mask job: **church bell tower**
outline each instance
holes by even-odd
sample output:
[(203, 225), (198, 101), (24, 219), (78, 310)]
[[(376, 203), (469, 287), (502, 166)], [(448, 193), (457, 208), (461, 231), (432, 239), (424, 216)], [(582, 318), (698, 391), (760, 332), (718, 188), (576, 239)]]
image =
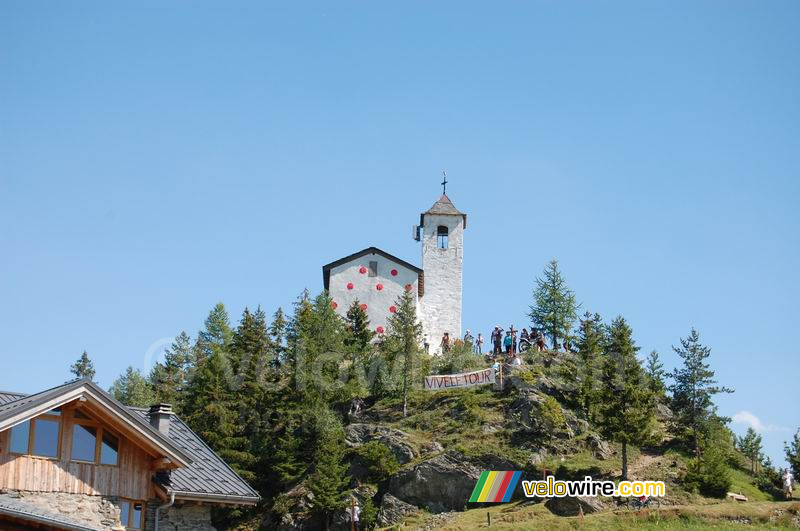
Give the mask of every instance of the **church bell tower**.
[(446, 178), (443, 184), (443, 194), (428, 210), (420, 215), (420, 224), (415, 230), (415, 239), (422, 242), (422, 266), (424, 273), (424, 295), (420, 301), (420, 318), (431, 353), (440, 354), (442, 337), (445, 332), (449, 333), (451, 341), (461, 338), (463, 247), (463, 234), (466, 227), (467, 216), (458, 210), (446, 194)]

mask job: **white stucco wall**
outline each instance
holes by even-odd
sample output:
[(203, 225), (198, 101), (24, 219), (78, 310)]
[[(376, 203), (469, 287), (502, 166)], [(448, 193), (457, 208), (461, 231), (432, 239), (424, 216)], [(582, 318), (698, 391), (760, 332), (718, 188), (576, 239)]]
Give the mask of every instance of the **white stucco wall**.
[[(420, 302), (421, 318), (425, 334), (430, 344), (431, 353), (439, 353), (441, 340), (444, 333), (449, 332), (452, 341), (461, 337), (462, 283), (463, 257), (463, 217), (459, 215), (442, 215), (424, 214), (422, 231), (422, 259), (424, 274), (424, 294)], [(437, 248), (437, 228), (441, 225), (448, 227), (448, 249)]]
[[(369, 318), (372, 330), (380, 333), (380, 327), (386, 330), (391, 307), (396, 306), (398, 298), (409, 284), (416, 300), (418, 292), (418, 273), (379, 254), (371, 253), (330, 269), (329, 294), (336, 305), (336, 311), (344, 317), (349, 308), (355, 300), (367, 305), (366, 312)], [(369, 261), (378, 261), (377, 277), (369, 277)], [(392, 270), (396, 271), (397, 275), (392, 275)], [(362, 266), (366, 272), (361, 273)], [(352, 288), (347, 287), (352, 283)], [(378, 289), (379, 284), (383, 289)]]

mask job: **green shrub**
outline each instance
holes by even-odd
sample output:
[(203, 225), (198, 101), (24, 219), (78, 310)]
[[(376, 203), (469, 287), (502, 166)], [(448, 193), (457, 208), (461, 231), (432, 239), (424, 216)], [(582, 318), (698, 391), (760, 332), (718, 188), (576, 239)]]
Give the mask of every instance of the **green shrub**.
[(732, 480), (727, 462), (728, 458), (727, 454), (716, 446), (710, 444), (700, 457), (690, 461), (684, 480), (685, 486), (706, 496), (720, 498), (724, 498), (731, 487)]
[(356, 454), (361, 458), (369, 473), (369, 477), (377, 481), (380, 481), (389, 477), (396, 473), (400, 466), (394, 455), (388, 447), (379, 441), (369, 441), (361, 446), (356, 450)]

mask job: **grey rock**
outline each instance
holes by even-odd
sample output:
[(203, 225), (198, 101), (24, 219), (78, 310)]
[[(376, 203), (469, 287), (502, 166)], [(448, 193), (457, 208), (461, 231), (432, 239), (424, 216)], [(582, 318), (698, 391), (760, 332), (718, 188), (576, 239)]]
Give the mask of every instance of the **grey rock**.
[(387, 493), (382, 499), (379, 511), (377, 517), (377, 522), (380, 527), (387, 527), (402, 522), (408, 516), (419, 512), (418, 508), (397, 498), (391, 494)]
[(405, 464), (416, 458), (417, 454), (409, 441), (409, 436), (403, 431), (383, 426), (363, 423), (354, 423), (345, 427), (345, 442), (352, 447), (356, 447), (373, 440), (378, 441), (386, 445), (391, 451), (400, 464)]
[(596, 458), (604, 460), (611, 458), (614, 454), (614, 449), (609, 443), (596, 434), (590, 434), (587, 438), (587, 445)]
[(606, 504), (601, 499), (594, 497), (552, 497), (544, 504), (551, 512), (559, 516), (579, 516), (581, 507), (584, 514), (588, 514), (601, 511), (606, 508)]
[(435, 513), (464, 509), (482, 470), (461, 454), (454, 452), (448, 452), (434, 457), (402, 471), (391, 478), (388, 492), (398, 498), (411, 504), (426, 508)]

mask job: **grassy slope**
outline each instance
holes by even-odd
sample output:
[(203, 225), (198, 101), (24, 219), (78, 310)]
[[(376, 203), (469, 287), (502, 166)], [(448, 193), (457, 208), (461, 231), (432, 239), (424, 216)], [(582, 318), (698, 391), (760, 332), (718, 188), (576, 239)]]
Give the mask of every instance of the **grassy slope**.
[[(515, 503), (485, 508), (475, 508), (456, 515), (444, 529), (472, 529), (485, 525), (487, 511), (492, 514), (493, 528), (508, 529), (570, 528), (580, 526), (591, 528), (692, 528), (698, 526), (723, 528), (740, 525), (737, 520), (770, 526), (770, 517), (782, 511), (773, 525), (786, 526), (796, 514), (800, 505), (770, 503), (771, 497), (754, 486), (748, 473), (741, 468), (731, 467), (733, 482), (731, 490), (749, 497), (750, 503), (738, 504), (703, 497), (682, 489), (679, 479), (686, 468), (687, 457), (673, 450), (662, 452), (648, 451), (647, 459), (640, 461), (641, 452), (633, 447), (629, 456), (633, 467), (637, 462), (647, 462), (632, 476), (640, 479), (664, 480), (667, 484), (666, 506), (658, 514), (611, 511), (585, 517), (583, 523), (577, 519), (554, 516), (541, 504)], [(370, 408), (371, 420), (403, 430), (420, 446), (431, 440), (438, 442), (447, 450), (456, 450), (469, 455), (499, 455), (525, 466), (532, 454), (513, 440), (513, 432), (507, 428), (504, 410), (514, 399), (513, 394), (505, 397), (484, 386), (479, 389), (449, 391), (437, 393), (416, 392), (411, 395), (409, 417), (403, 419), (399, 413), (398, 400), (384, 400)], [(572, 453), (547, 456), (536, 468), (546, 467), (548, 471), (559, 470), (559, 476), (591, 471), (593, 477), (615, 477), (621, 466), (619, 453), (607, 460), (598, 460), (587, 449)], [(424, 513), (406, 522), (410, 528), (423, 526), (429, 515)]]
[[(711, 528), (716, 529), (741, 528), (743, 524), (772, 528), (797, 528), (800, 524), (800, 503), (778, 502), (739, 503), (727, 502), (695, 506), (674, 506), (655, 511), (632, 512), (625, 509), (589, 515), (583, 518), (554, 516), (541, 504), (527, 504), (523, 502), (469, 510), (458, 514), (440, 529), (452, 531), (467, 530), (487, 527), (487, 513), (491, 513), (492, 529), (572, 529), (576, 528), (595, 529), (684, 529)], [(410, 523), (412, 528), (425, 518), (421, 517), (417, 522)]]

